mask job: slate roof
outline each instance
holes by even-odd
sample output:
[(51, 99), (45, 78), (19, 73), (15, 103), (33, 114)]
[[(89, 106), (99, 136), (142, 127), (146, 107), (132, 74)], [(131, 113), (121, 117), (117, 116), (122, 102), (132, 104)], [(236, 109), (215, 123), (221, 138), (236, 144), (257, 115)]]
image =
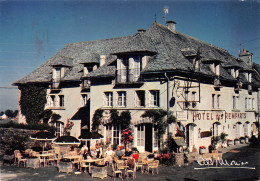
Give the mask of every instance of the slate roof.
[[(153, 25), (146, 31), (130, 36), (99, 40), (82, 42), (69, 44), (27, 76), (14, 83), (15, 85), (19, 84), (33, 82), (50, 82), (52, 77), (52, 66), (60, 65), (69, 67), (65, 75), (61, 80), (64, 81), (79, 81), (83, 76), (83, 72), (84, 64), (93, 63), (99, 63), (100, 55), (108, 55), (106, 59), (106, 63), (102, 66), (86, 75), (84, 77), (100, 77), (115, 76), (116, 72), (116, 66), (115, 61), (117, 57), (116, 55), (128, 53), (139, 53), (143, 52), (152, 56), (146, 66), (141, 73), (151, 73), (155, 72), (180, 70), (189, 72), (194, 71), (193, 63), (189, 59), (190, 56), (195, 56), (199, 49), (202, 62), (205, 61), (221, 61), (221, 66), (220, 70), (222, 79), (231, 80), (235, 80), (225, 69), (235, 67), (241, 69), (248, 70), (249, 68), (243, 61), (229, 54), (228, 51), (179, 32), (174, 33), (165, 26), (154, 22)], [(200, 72), (202, 75), (215, 76), (208, 64), (201, 63), (200, 68)]]

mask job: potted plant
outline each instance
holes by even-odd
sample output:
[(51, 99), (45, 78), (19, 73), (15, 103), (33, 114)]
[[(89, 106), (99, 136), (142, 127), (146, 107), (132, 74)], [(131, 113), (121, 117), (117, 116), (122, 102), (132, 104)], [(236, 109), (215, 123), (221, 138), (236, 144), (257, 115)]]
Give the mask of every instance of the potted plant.
[(245, 137), (240, 137), (240, 143), (243, 144), (245, 143)]
[(221, 141), (222, 143), (222, 147), (227, 147), (226, 138), (228, 135), (229, 134), (227, 134), (223, 132), (222, 132), (220, 136)]
[(238, 145), (239, 143), (239, 139), (237, 138), (235, 139), (234, 140), (234, 145)]
[(216, 150), (218, 146), (220, 141), (220, 136), (212, 136), (211, 139), (211, 143), (214, 147)]
[(227, 139), (227, 145), (230, 146), (232, 145), (232, 140), (231, 139)]
[(206, 147), (204, 146), (200, 146), (199, 149), (200, 154), (205, 154), (206, 152)]
[(197, 152), (197, 150), (195, 146), (196, 145), (193, 145), (192, 152)]

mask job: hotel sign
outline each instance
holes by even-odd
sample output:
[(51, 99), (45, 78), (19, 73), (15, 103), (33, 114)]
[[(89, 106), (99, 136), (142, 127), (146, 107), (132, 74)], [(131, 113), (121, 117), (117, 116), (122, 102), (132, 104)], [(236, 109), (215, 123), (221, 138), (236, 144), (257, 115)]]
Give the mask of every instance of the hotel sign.
[(230, 113), (223, 111), (194, 111), (196, 112), (192, 112), (191, 111), (193, 120), (219, 120), (238, 119), (242, 120), (247, 118), (247, 114), (246, 113), (234, 112)]

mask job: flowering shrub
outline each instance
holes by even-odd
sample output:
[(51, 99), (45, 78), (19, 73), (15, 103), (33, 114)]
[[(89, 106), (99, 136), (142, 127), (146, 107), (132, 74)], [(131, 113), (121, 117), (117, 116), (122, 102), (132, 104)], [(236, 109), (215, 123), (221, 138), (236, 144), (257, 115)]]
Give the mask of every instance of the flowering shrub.
[(74, 123), (70, 121), (68, 120), (70, 119), (68, 119), (66, 124), (64, 128), (64, 132), (67, 133), (69, 133), (72, 128), (74, 125)]
[(184, 131), (182, 131), (178, 129), (177, 130), (177, 131), (175, 135), (177, 137), (185, 137)]
[(233, 140), (231, 140), (231, 139), (227, 139), (228, 142)]
[(200, 146), (199, 149), (206, 149), (206, 147), (204, 146)]
[(124, 130), (122, 136), (122, 140), (126, 146), (128, 143), (132, 143), (134, 138), (132, 135), (132, 131), (128, 128)]
[(160, 153), (158, 157), (156, 158), (159, 158), (160, 163), (162, 164), (169, 165), (173, 165), (175, 160), (174, 157), (173, 153), (171, 152), (167, 153)]

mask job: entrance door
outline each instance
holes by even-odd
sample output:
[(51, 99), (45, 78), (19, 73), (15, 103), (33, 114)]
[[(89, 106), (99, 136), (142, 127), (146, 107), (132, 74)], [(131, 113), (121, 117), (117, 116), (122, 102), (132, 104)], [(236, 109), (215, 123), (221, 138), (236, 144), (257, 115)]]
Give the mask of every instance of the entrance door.
[(194, 126), (192, 125), (187, 125), (186, 128), (186, 140), (187, 146), (190, 148), (188, 149), (192, 149), (192, 148), (194, 144)]
[(146, 124), (145, 127), (145, 151), (152, 152), (152, 146), (153, 148), (152, 141), (153, 138), (152, 133), (152, 124)]

